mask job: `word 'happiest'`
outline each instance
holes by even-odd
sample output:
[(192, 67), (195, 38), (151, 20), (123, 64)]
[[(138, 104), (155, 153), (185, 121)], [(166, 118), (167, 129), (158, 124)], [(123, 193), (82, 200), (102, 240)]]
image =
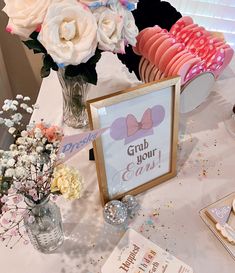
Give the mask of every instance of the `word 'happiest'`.
[(134, 264), (136, 260), (136, 256), (140, 249), (140, 247), (139, 247), (135, 244), (133, 244), (133, 248), (134, 247), (132, 251), (130, 253), (126, 261), (122, 263), (122, 264), (119, 268), (126, 272), (128, 272), (130, 268), (130, 266)]

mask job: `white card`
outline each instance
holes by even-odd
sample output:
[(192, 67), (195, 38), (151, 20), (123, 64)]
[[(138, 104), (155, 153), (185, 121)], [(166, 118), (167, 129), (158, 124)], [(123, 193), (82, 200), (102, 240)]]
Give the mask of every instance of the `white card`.
[(132, 229), (129, 229), (125, 234), (113, 251), (112, 253), (102, 268), (101, 272), (104, 273), (170, 273), (193, 273), (192, 268), (187, 265), (161, 248)]

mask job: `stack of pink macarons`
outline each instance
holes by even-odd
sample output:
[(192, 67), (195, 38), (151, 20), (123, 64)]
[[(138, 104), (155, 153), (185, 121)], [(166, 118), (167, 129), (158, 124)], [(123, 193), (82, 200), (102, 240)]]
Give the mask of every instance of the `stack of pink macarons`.
[(210, 72), (214, 74), (215, 78), (219, 76), (232, 59), (233, 53), (233, 49), (220, 38), (214, 37), (204, 28), (193, 23), (192, 17), (184, 16), (174, 24), (169, 32), (158, 26), (150, 27), (145, 29), (140, 32), (137, 38), (137, 44), (133, 49), (136, 54), (143, 56), (139, 66), (139, 71), (143, 81), (148, 82), (158, 80), (177, 75), (181, 76), (181, 81), (182, 85), (186, 83), (198, 75), (204, 72)]

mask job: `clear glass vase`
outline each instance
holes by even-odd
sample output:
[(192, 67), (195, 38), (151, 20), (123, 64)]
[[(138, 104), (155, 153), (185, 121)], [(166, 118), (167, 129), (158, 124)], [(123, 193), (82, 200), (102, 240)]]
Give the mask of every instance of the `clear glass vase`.
[(77, 128), (85, 128), (88, 124), (88, 117), (86, 109), (86, 102), (89, 84), (84, 80), (84, 78), (79, 75), (74, 77), (65, 76), (65, 68), (60, 68), (57, 74), (62, 87), (63, 99), (63, 119), (64, 123), (70, 127)]
[(54, 202), (50, 201), (50, 197), (48, 196), (36, 203), (26, 197), (25, 201), (28, 207), (28, 215), (24, 218), (24, 222), (26, 229), (28, 235), (31, 243), (37, 250), (43, 253), (49, 253), (53, 251), (59, 247), (63, 242), (64, 238), (62, 226), (62, 222), (60, 210), (58, 206)]

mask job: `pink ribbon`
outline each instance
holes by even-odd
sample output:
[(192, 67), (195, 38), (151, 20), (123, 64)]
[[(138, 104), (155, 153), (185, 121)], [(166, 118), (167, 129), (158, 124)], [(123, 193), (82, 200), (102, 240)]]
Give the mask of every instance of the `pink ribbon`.
[(148, 108), (144, 113), (142, 118), (140, 122), (138, 122), (134, 115), (130, 114), (127, 116), (126, 121), (127, 127), (127, 131), (128, 137), (133, 135), (137, 132), (142, 129), (147, 130), (151, 129), (153, 127), (152, 114), (151, 109)]

